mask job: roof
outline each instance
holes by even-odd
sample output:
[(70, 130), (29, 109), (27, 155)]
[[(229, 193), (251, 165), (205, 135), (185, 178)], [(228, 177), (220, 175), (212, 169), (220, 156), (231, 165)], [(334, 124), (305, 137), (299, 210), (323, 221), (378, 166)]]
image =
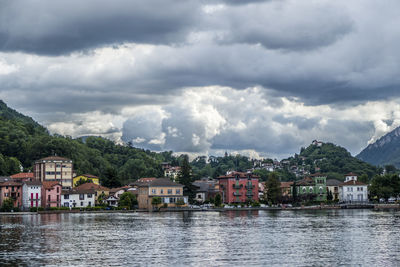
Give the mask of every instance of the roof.
[(140, 183), (144, 182), (148, 182), (156, 180), (158, 178), (153, 177), (150, 177), (146, 178), (141, 178), (136, 181)]
[(191, 184), (195, 185), (194, 186), (198, 187), (197, 192), (210, 192), (215, 191), (215, 187), (217, 182), (212, 180), (197, 180)]
[(62, 190), (62, 194), (64, 195), (69, 194), (94, 194), (95, 192), (95, 190), (93, 189), (85, 189), (71, 188), (73, 189), (66, 190)]
[(311, 178), (309, 177), (307, 177), (303, 179), (297, 182), (296, 181), (296, 186), (298, 185), (303, 186), (307, 186), (311, 185), (311, 186), (315, 185), (315, 181)]
[(352, 172), (349, 173), (344, 176), (358, 176), (358, 175)]
[(351, 180), (340, 184), (340, 186), (346, 186), (361, 185), (366, 186), (368, 185), (359, 181), (353, 180)]
[(100, 179), (96, 176), (91, 174), (81, 174), (83, 175), (78, 175), (73, 178), (77, 178), (75, 177), (83, 176), (89, 178), (95, 178)]
[(288, 188), (292, 186), (294, 182), (293, 181), (291, 182), (281, 182), (281, 183), (280, 187), (283, 188)]
[(328, 186), (338, 186), (344, 182), (334, 179), (327, 179), (326, 184)]
[(60, 185), (61, 187), (61, 184), (57, 181), (43, 181), (42, 184), (44, 189), (50, 189), (56, 185)]
[(0, 176), (0, 183), (6, 182), (7, 181), (11, 181), (12, 180), (11, 177), (5, 176)]
[(75, 189), (82, 190), (90, 190), (88, 189), (99, 191), (110, 191), (110, 189), (106, 187), (92, 183), (85, 183), (76, 187), (75, 188)]
[(110, 189), (110, 193), (115, 193), (121, 190), (122, 190), (126, 191), (129, 187), (130, 189), (130, 186), (122, 186), (124, 187), (112, 188)]
[(34, 178), (34, 174), (31, 172), (28, 172), (24, 173), (19, 173), (9, 176), (14, 179), (29, 178)]
[(238, 174), (239, 178), (245, 178), (247, 179), (249, 175), (251, 178), (255, 178), (257, 179), (260, 177), (251, 173), (241, 172), (232, 172), (232, 173), (225, 175), (223, 175), (216, 178), (218, 179), (235, 178)]
[(176, 183), (172, 181), (168, 178), (158, 178), (154, 180), (149, 182), (143, 183), (138, 186), (142, 187), (183, 187), (183, 185)]
[(6, 180), (2, 182), (0, 180), (0, 186), (21, 186), (22, 184), (21, 182), (17, 182), (9, 180)]
[(34, 180), (32, 181), (28, 181), (22, 183), (28, 185), (42, 186), (42, 182), (38, 180)]
[(72, 160), (67, 158), (56, 156), (51, 156), (43, 158), (42, 158), (37, 161), (72, 161)]

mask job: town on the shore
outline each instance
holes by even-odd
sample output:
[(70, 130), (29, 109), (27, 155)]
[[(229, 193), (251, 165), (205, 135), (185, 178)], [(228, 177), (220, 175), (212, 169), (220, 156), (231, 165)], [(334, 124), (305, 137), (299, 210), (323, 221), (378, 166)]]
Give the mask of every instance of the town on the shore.
[(261, 182), (258, 176), (249, 171), (245, 172), (229, 171), (224, 175), (220, 176), (215, 179), (207, 178), (191, 181), (191, 187), (178, 183), (183, 171), (180, 166), (172, 166), (168, 163), (162, 163), (165, 177), (159, 178), (152, 177), (146, 178), (141, 178), (134, 182), (118, 188), (108, 188), (101, 185), (99, 177), (89, 174), (75, 175), (73, 167), (73, 160), (58, 156), (50, 156), (35, 161), (32, 172), (22, 172), (6, 177), (0, 177), (0, 207), (5, 211), (80, 210), (113, 209), (133, 209), (155, 211), (187, 208), (196, 208), (204, 204), (208, 207), (222, 208), (245, 207), (264, 207), (280, 205), (291, 205), (291, 203), (323, 203), (327, 204), (344, 203), (369, 203), (368, 185), (358, 180), (357, 174), (348, 172), (343, 181), (328, 179), (326, 175), (320, 173), (310, 174), (298, 181), (282, 182), (272, 175), (266, 182)]

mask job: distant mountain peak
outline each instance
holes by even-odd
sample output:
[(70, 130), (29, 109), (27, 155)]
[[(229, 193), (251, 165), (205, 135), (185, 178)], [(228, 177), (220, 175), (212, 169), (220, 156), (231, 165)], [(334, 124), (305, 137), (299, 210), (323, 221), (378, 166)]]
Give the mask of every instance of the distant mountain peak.
[(356, 157), (360, 159), (375, 165), (380, 165), (380, 166), (393, 164), (397, 167), (400, 167), (400, 127), (395, 128), (395, 129), (383, 136), (373, 143), (367, 146), (364, 150), (359, 153)]

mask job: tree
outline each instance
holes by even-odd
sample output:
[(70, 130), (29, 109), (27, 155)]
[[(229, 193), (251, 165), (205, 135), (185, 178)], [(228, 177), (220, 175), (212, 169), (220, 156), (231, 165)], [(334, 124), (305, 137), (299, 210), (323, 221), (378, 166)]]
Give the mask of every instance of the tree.
[(14, 206), (14, 202), (12, 198), (7, 198), (5, 199), (4, 199), (1, 209), (2, 211), (7, 212), (11, 212), (9, 211), (13, 210)]
[(220, 207), (222, 203), (222, 198), (220, 194), (218, 192), (215, 196), (214, 201), (214, 206), (216, 207)]
[(98, 197), (97, 200), (99, 205), (102, 206), (106, 204), (105, 201), (105, 200), (107, 197), (103, 191)]
[(94, 182), (90, 179), (87, 179), (81, 178), (75, 183), (75, 187), (77, 187), (83, 184), (88, 183), (92, 183)]
[(367, 184), (369, 183), (369, 178), (367, 174), (363, 174), (357, 179), (361, 182)]
[(153, 207), (157, 207), (161, 204), (162, 200), (161, 202), (161, 197), (153, 197), (151, 203), (153, 206)]
[(272, 172), (269, 176), (269, 177), (266, 183), (267, 197), (267, 201), (270, 203), (274, 204), (278, 204), (281, 198), (282, 194), (280, 186), (280, 182), (278, 178), (277, 177), (276, 173)]
[(333, 199), (333, 195), (331, 191), (332, 190), (328, 190), (327, 195), (327, 199), (328, 201), (332, 201)]
[(178, 175), (178, 182), (184, 186), (183, 192), (184, 194), (185, 195), (189, 197), (189, 202), (192, 203), (195, 196), (195, 192), (196, 188), (193, 184), (191, 167), (189, 163), (188, 155), (184, 155), (181, 166), (181, 169)]
[(117, 187), (121, 186), (121, 182), (119, 180), (117, 176), (117, 171), (112, 167), (108, 167), (105, 172), (105, 176), (102, 180), (102, 185), (110, 188)]
[(383, 198), (386, 200), (391, 197), (397, 197), (400, 193), (400, 179), (398, 175), (394, 174), (390, 175), (390, 174), (380, 176), (376, 176), (372, 179), (370, 189), (369, 187), (370, 195), (372, 198), (377, 197), (378, 199)]
[(297, 203), (298, 200), (297, 189), (296, 181), (294, 181), (292, 187), (292, 195), (293, 203)]
[(134, 209), (137, 204), (136, 196), (133, 193), (129, 192), (124, 192), (120, 197), (118, 202), (118, 206), (121, 207), (126, 207), (129, 209)]

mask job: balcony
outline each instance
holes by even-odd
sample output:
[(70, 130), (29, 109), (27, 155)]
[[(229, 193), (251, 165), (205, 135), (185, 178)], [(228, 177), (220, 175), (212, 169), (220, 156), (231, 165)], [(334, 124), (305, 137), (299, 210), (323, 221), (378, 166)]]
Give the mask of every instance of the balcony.
[(242, 194), (238, 192), (233, 192), (233, 195), (236, 196), (241, 196)]
[(253, 196), (253, 192), (250, 191), (246, 193), (247, 198), (248, 197), (252, 197)]
[(249, 184), (251, 185), (246, 185), (246, 189), (254, 189), (255, 187), (256, 186)]

